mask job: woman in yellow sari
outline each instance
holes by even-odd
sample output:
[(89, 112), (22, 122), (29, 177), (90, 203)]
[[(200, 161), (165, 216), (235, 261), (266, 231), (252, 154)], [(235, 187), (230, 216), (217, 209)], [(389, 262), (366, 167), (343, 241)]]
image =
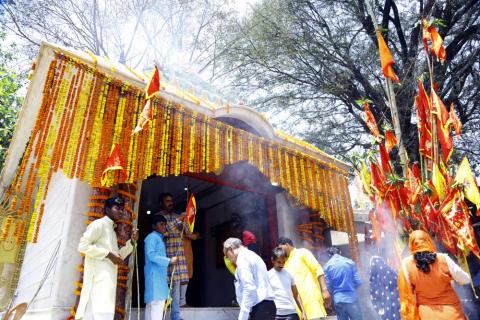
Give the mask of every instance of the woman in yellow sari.
[(450, 282), (453, 280), (460, 284), (465, 284), (469, 283), (470, 279), (469, 275), (460, 268), (447, 254), (437, 253), (435, 246), (429, 234), (421, 230), (416, 230), (409, 235), (409, 247), (411, 255), (403, 260), (399, 274), (398, 281), (400, 300), (400, 312), (402, 320), (461, 320), (466, 319), (459, 299)]

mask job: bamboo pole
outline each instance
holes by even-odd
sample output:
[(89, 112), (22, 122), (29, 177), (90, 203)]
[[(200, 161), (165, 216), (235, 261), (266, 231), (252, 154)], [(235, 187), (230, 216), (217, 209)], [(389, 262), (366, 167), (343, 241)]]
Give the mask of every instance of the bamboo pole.
[[(392, 81), (386, 77), (387, 96), (388, 100), (388, 105), (390, 109), (393, 122), (394, 129), (398, 142), (398, 146), (400, 159), (402, 164), (402, 169), (404, 176), (406, 175), (409, 162), (407, 153), (403, 143), (401, 127), (399, 117), (398, 108), (396, 102), (395, 92), (394, 91)], [(369, 1), (367, 0), (365, 3), (369, 14), (374, 25), (377, 26), (376, 19), (373, 10)]]

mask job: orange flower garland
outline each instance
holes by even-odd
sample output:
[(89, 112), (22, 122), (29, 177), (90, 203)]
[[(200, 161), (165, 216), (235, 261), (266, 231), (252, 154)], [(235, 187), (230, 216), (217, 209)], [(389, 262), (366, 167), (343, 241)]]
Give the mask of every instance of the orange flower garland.
[[(149, 125), (137, 135), (131, 135), (144, 104), (144, 90), (111, 78), (66, 55), (57, 54), (49, 69), (45, 83), (44, 96), (32, 135), (15, 178), (7, 193), (7, 203), (20, 214), (32, 215), (27, 225), (30, 241), (38, 238), (39, 223), (50, 180), (57, 168), (72, 178), (77, 178), (94, 186), (99, 185), (102, 172), (112, 144), (118, 142), (126, 159), (127, 181), (122, 181), (122, 175), (116, 173), (111, 176), (111, 184), (142, 180), (151, 175), (163, 176), (183, 174), (187, 172), (208, 173), (216, 172), (227, 165), (241, 161), (247, 161), (280, 187), (284, 188), (304, 205), (318, 212), (330, 224), (341, 230), (350, 228), (346, 220), (338, 217), (349, 217), (346, 195), (343, 191), (344, 183), (340, 183), (348, 173), (332, 164), (231, 126), (160, 98), (152, 98), (154, 117)], [(20, 193), (24, 195), (20, 202), (14, 196)]]

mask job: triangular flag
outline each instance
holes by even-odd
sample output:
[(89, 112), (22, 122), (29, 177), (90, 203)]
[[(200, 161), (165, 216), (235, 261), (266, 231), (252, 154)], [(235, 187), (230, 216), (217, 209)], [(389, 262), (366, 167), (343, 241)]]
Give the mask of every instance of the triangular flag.
[(395, 134), (390, 130), (386, 130), (385, 133), (385, 146), (388, 153), (396, 146), (397, 146), (397, 140)]
[(445, 49), (443, 45), (443, 40), (434, 26), (430, 25), (425, 19), (422, 19), (423, 35), (423, 40), (425, 49), (429, 54), (428, 40), (432, 41), (432, 50), (433, 54), (435, 54), (442, 64), (446, 59), (446, 53)]
[(394, 61), (390, 51), (381, 33), (380, 29), (376, 28), (376, 33), (379, 49), (381, 64), (382, 71), (385, 77), (390, 79), (395, 82), (399, 82), (399, 78), (397, 76), (394, 72), (393, 67)]
[(441, 172), (436, 162), (433, 163), (432, 178), (432, 182), (435, 188), (440, 201), (441, 202), (445, 199), (446, 193), (446, 183), (445, 178)]
[(379, 149), (381, 164), (383, 171), (386, 174), (392, 174), (393, 172), (390, 162), (390, 158), (388, 153), (386, 149), (382, 143), (379, 144)]
[(153, 116), (153, 112), (152, 105), (150, 99), (156, 95), (161, 89), (160, 82), (160, 74), (158, 69), (156, 65), (155, 65), (153, 73), (146, 87), (145, 91), (145, 95), (146, 103), (139, 118), (137, 125), (134, 130), (132, 134), (135, 134), (139, 132), (144, 128), (146, 124), (152, 120)]
[(466, 198), (476, 205), (478, 210), (480, 207), (480, 193), (474, 177), (467, 157), (464, 157), (457, 171), (455, 178), (456, 183), (464, 185), (463, 191)]
[(189, 199), (189, 201), (187, 205), (186, 210), (185, 222), (186, 222), (190, 232), (191, 233), (193, 232), (197, 209), (196, 205), (196, 201), (193, 193), (192, 193)]
[(152, 120), (153, 116), (153, 108), (152, 110), (151, 100), (147, 100), (147, 101), (140, 115), (137, 125), (134, 130), (132, 134), (135, 134), (139, 132)]
[(102, 174), (101, 181), (102, 186), (106, 186), (109, 184), (108, 177), (108, 172), (119, 170), (125, 180), (127, 177), (125, 168), (126, 166), (126, 162), (121, 152), (120, 148), (118, 144), (114, 144), (112, 147), (109, 158), (107, 160), (105, 167)]
[(150, 99), (151, 98), (157, 93), (160, 91), (160, 74), (156, 64), (152, 75), (146, 87), (146, 99)]
[(454, 110), (454, 107), (453, 102), (450, 106), (450, 118), (452, 122), (453, 127), (455, 131), (457, 138), (460, 136), (462, 127), (462, 124), (460, 120), (456, 114)]
[(365, 121), (367, 126), (370, 130), (375, 139), (375, 140), (380, 141), (380, 135), (378, 127), (375, 119), (369, 107), (368, 101), (367, 103), (365, 100), (364, 105), (365, 117)]
[(364, 162), (362, 160), (361, 164), (361, 168), (360, 175), (363, 186), (364, 189), (367, 194), (371, 195), (372, 193), (370, 188), (371, 180), (371, 176)]

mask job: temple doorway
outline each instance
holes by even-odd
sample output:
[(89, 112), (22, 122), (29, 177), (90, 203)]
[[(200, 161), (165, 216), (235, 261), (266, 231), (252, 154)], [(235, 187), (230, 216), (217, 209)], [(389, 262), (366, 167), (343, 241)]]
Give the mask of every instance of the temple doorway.
[(140, 306), (137, 301), (136, 279), (134, 279), (132, 297), (132, 307), (143, 307), (144, 279), (143, 271), (144, 261), (144, 251), (143, 240), (151, 231), (151, 216), (160, 210), (158, 198), (161, 193), (166, 192), (172, 194), (175, 205), (175, 212), (180, 213), (185, 211), (187, 200), (186, 189), (194, 193), (197, 204), (197, 215), (194, 231), (200, 233), (200, 238), (192, 242), (194, 261), (194, 271), (187, 290), (187, 305), (194, 307), (231, 307), (235, 304), (234, 279), (224, 265), (222, 247), (223, 241), (229, 237), (241, 237), (243, 230), (250, 230), (256, 237), (260, 254), (268, 266), (269, 262), (269, 254), (277, 237), (275, 200), (275, 194), (283, 190), (274, 186), (256, 169), (245, 163), (240, 163), (228, 167), (219, 175), (195, 175), (171, 177), (151, 177), (143, 182), (141, 191), (138, 222), (140, 233), (140, 238), (138, 246), (138, 256), (140, 287)]

